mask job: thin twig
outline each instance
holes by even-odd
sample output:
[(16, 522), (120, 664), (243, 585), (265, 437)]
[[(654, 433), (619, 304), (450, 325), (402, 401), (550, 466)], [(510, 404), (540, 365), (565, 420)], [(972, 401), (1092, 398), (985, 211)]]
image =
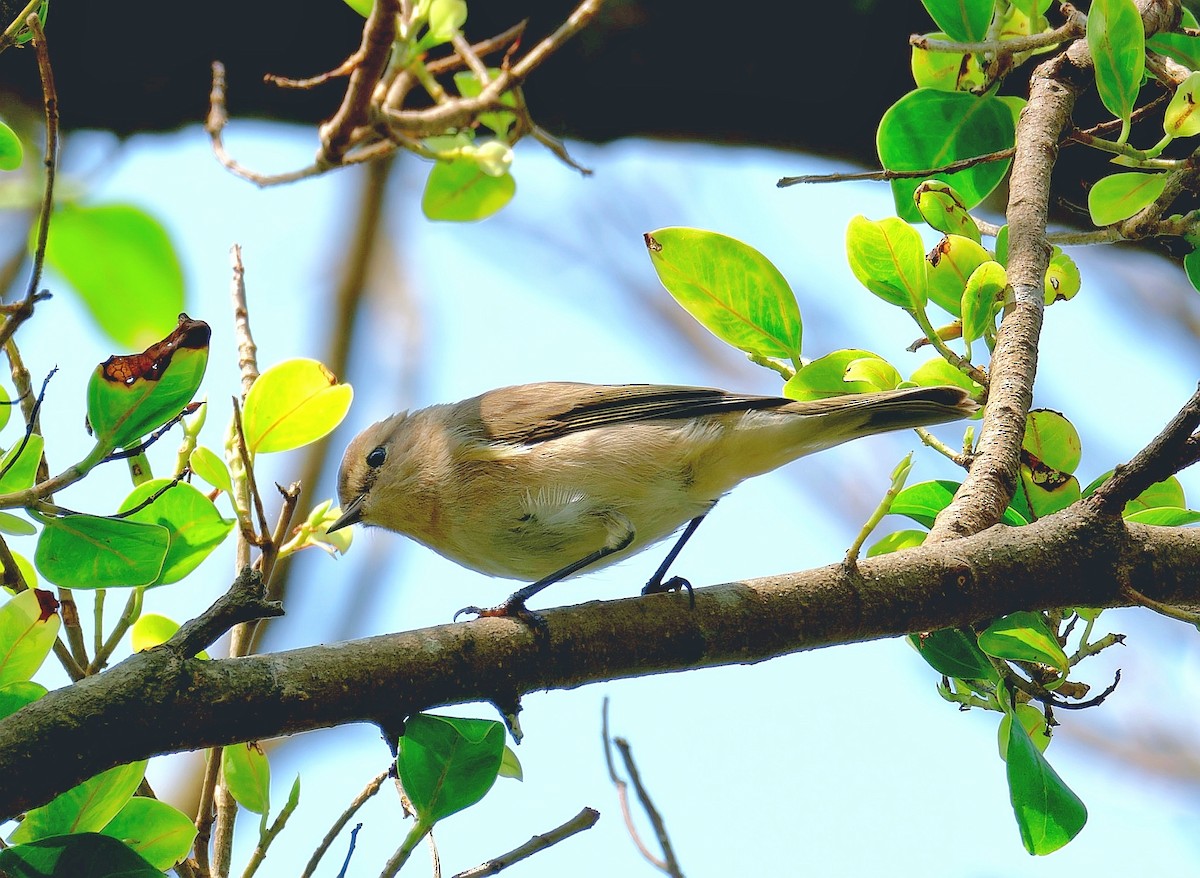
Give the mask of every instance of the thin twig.
[(230, 250), (232, 271), (231, 288), (231, 296), (233, 304), (234, 332), (237, 345), (239, 374), (241, 378), (243, 400), (259, 376), (257, 361), (257, 351), (250, 325), (245, 283), (245, 274), (240, 245), (235, 243)]
[(1200, 613), (1194, 612), (1171, 606), (1155, 600), (1126, 584), (1122, 587), (1122, 591), (1135, 603), (1150, 609), (1164, 616), (1186, 623), (1200, 629)]
[(573, 818), (546, 833), (534, 836), (529, 841), (507, 853), (467, 870), (458, 873), (452, 878), (484, 878), (498, 873), (504, 869), (595, 825), (600, 816), (599, 812), (586, 806)]
[(357, 811), (372, 797), (377, 793), (389, 775), (389, 770), (385, 770), (375, 777), (351, 802), (338, 818), (333, 823), (310, 858), (299, 878), (311, 878), (324, 855), (337, 837)]
[(40, 4), (44, 0), (30, 0), (7, 27), (0, 37), (0, 52), (16, 44), (18, 36), (21, 32), (23, 27), (28, 26), (28, 18)]
[(925, 35), (912, 35), (909, 39), (910, 46), (931, 52), (963, 54), (1007, 55), (1011, 56), (1061, 44), (1084, 36), (1087, 18), (1073, 9), (1063, 24), (1052, 30), (1040, 33), (1017, 36), (1003, 40), (976, 42), (963, 42), (932, 39)]
[[(677, 861), (663, 820), (642, 783), (632, 756), (631, 748), (624, 738), (610, 738), (608, 726), (608, 697), (602, 702), (602, 730), (606, 760), (611, 780), (616, 788), (626, 826), (636, 846), (645, 859), (661, 871), (676, 878), (682, 878), (683, 874)], [(610, 750), (612, 743), (616, 746), (622, 757), (626, 771), (642, 806), (654, 830), (663, 854), (661, 858), (651, 853), (634, 826), (625, 783), (616, 773)]]
[[(43, 161), (45, 172), (45, 180), (40, 208), (34, 249), (32, 270), (24, 299), (30, 314), (41, 278), (52, 210), (57, 161), (59, 128), (58, 101), (45, 36), (39, 16), (31, 12), (24, 21), (33, 36), (42, 88), (46, 123), (46, 140)], [(18, 315), (11, 315), (9, 321), (13, 320)]]
[(193, 846), (194, 860), (199, 872), (207, 877), (210, 873), (209, 848), (215, 816), (214, 804), (216, 787), (219, 777), (221, 750), (218, 746), (206, 751), (206, 765), (201, 784), (199, 801), (195, 823), (197, 833)]

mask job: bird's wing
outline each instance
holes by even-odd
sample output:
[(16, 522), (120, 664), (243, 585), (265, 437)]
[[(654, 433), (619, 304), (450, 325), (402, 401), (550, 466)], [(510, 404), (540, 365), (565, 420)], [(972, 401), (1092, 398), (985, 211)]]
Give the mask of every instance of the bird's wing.
[(734, 394), (716, 389), (665, 385), (596, 385), (561, 382), (548, 382), (498, 389), (462, 403), (477, 405), (486, 437), (494, 441), (528, 444), (542, 442), (575, 432), (619, 424), (643, 421), (683, 419), (725, 413), (776, 408), (792, 402), (782, 398)]

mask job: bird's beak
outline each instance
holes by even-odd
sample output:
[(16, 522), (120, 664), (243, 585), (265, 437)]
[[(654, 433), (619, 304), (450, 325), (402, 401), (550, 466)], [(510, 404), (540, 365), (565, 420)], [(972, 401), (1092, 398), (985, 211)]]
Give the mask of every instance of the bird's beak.
[(342, 510), (342, 514), (332, 525), (328, 527), (327, 532), (334, 532), (350, 525), (360, 523), (363, 510), (363, 506), (367, 495), (364, 493), (355, 498)]

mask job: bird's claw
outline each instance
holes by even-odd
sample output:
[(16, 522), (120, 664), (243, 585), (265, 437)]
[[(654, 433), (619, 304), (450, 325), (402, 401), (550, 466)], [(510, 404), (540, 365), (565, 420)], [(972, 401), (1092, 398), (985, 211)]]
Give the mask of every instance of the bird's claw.
[(525, 623), (537, 633), (543, 635), (548, 633), (548, 624), (545, 618), (540, 614), (527, 608), (523, 601), (510, 599), (504, 603), (490, 608), (481, 608), (477, 606), (470, 606), (462, 608), (455, 613), (452, 621), (458, 621), (459, 617), (466, 614), (474, 614), (476, 618), (499, 617), (513, 618)]
[(689, 580), (680, 576), (674, 576), (665, 581), (660, 580), (648, 582), (642, 590), (643, 595), (657, 594), (661, 593), (687, 591), (689, 598), (689, 607), (694, 608), (695, 604), (694, 589)]

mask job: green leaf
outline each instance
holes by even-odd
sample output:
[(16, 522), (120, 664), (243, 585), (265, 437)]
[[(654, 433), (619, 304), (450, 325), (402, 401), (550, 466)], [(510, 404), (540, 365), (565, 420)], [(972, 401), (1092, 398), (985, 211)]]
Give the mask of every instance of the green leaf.
[(788, 398), (803, 401), (816, 400), (853, 393), (869, 392), (874, 388), (866, 381), (846, 382), (845, 376), (850, 364), (864, 358), (883, 359), (868, 351), (857, 349), (847, 349), (830, 353), (803, 366), (784, 386), (783, 395)]
[(29, 435), (28, 440), (23, 442), (19, 440), (0, 459), (0, 493), (9, 493), (25, 490), (32, 486), (36, 477), (37, 469), (42, 457), (44, 442), (43, 437), (35, 433)]
[(926, 262), (926, 280), (930, 299), (941, 308), (956, 317), (960, 316), (961, 304), (969, 278), (982, 265), (992, 261), (992, 255), (979, 244), (969, 238), (957, 235), (948, 235), (929, 253)]
[(45, 261), (68, 282), (77, 293), (100, 328), (118, 345), (138, 349), (169, 333), (184, 305), (184, 276), (172, 242), (163, 226), (146, 212), (128, 205), (84, 206), (69, 204), (55, 208)]
[(281, 452), (301, 447), (322, 438), (335, 429), (345, 416), (354, 397), (351, 385), (338, 383), (336, 376), (317, 360), (299, 358), (284, 361), (263, 372), (252, 386), (245, 400), (243, 422), (247, 445), (251, 453)]
[(1135, 172), (1128, 172), (1109, 175), (1097, 181), (1088, 193), (1088, 207), (1093, 223), (1098, 226), (1105, 226), (1127, 219), (1154, 202), (1163, 191), (1166, 181), (1166, 175)]
[[(977, 397), (982, 393), (983, 387), (971, 379), (961, 371), (940, 357), (935, 357), (925, 362), (915, 370), (910, 377), (910, 383), (920, 386), (930, 386), (951, 385), (961, 387)], [(982, 409), (976, 416), (982, 418)]]
[(450, 41), (463, 25), (467, 17), (467, 5), (465, 0), (433, 0), (429, 3), (428, 30), (418, 42), (411, 53), (417, 55)]
[(873, 544), (867, 551), (867, 557), (874, 557), (907, 549), (922, 545), (928, 532), (912, 529), (907, 529), (894, 532), (883, 537)]
[(485, 172), (477, 162), (465, 157), (449, 161), (438, 161), (430, 171), (422, 198), (422, 210), (429, 220), (464, 222), (482, 220), (495, 214), (511, 201), (516, 191), (515, 179), (509, 174), (494, 177)]
[(872, 221), (860, 215), (852, 218), (847, 229), (846, 244), (849, 263), (856, 278), (870, 291), (885, 301), (908, 311), (920, 311), (927, 299), (923, 245), (919, 234), (911, 225), (896, 217), (890, 217), (880, 221)]
[[(932, 527), (937, 514), (949, 504), (960, 483), (947, 480), (935, 480), (909, 486), (897, 494), (890, 509), (890, 513), (906, 516), (928, 528)], [(1005, 510), (1001, 522), (1010, 526), (1021, 526), (1029, 523), (1011, 508)]]
[(57, 602), (49, 592), (31, 588), (7, 600), (0, 608), (0, 686), (28, 681), (41, 666), (51, 650), (61, 625), (61, 620), (57, 612)]
[(947, 235), (958, 235), (968, 238), (977, 244), (981, 243), (981, 234), (977, 224), (968, 212), (960, 197), (950, 185), (940, 180), (930, 179), (922, 182), (917, 188), (914, 194), (915, 203), (921, 216), (930, 227)]
[(971, 636), (961, 630), (952, 628), (934, 631), (924, 635), (909, 635), (908, 639), (930, 666), (940, 673), (948, 677), (966, 680), (998, 680), (997, 672)]
[(1029, 413), (1022, 445), (1024, 451), (1046, 465), (1065, 473), (1073, 473), (1081, 460), (1081, 441), (1077, 430), (1061, 413), (1046, 409), (1035, 409)]
[(986, 331), (994, 328), (996, 315), (1002, 308), (1008, 286), (1006, 270), (997, 261), (986, 261), (974, 270), (968, 279), (961, 299), (963, 338), (969, 354), (970, 343), (984, 337)]
[(1200, 292), (1200, 250), (1194, 249), (1183, 257), (1183, 265), (1187, 279), (1194, 289)]
[[(167, 529), (169, 536), (169, 545), (161, 571), (153, 585), (162, 585), (178, 581), (194, 570), (229, 534), (234, 524), (233, 519), (224, 519), (210, 500), (194, 486), (181, 482), (170, 487), (150, 504), (127, 516), (125, 520), (161, 525)], [(122, 503), (118, 512), (125, 513), (135, 508), (171, 483), (169, 479), (152, 479), (137, 485)]]
[(20, 140), (12, 128), (0, 120), (0, 170), (11, 171), (17, 169), (23, 163), (23, 148)]
[[(515, 112), (493, 112), (491, 113), (480, 113), (477, 118), (480, 124), (494, 132), (501, 139), (507, 141), (509, 131), (516, 120)], [(482, 92), (483, 86), (478, 77), (471, 71), (461, 71), (454, 74), (454, 83), (460, 95), (466, 98), (476, 97)], [(510, 92), (504, 92), (499, 101), (505, 106), (516, 108), (516, 97)], [(502, 71), (498, 68), (487, 68), (489, 81), (499, 76)]]
[(5, 512), (0, 512), (0, 532), (6, 533), (19, 536), (29, 536), (37, 533), (36, 528), (25, 520)]
[(349, 7), (360, 14), (364, 18), (368, 17), (373, 6), (373, 0), (343, 0)]
[(997, 658), (1018, 661), (1030, 661), (1054, 667), (1064, 677), (1069, 671), (1069, 662), (1062, 648), (1040, 613), (1028, 611), (1018, 611), (994, 620), (978, 638), (979, 647), (986, 653)]
[(765, 357), (779, 357), (799, 364), (802, 335), (801, 315), (795, 296), (782, 274), (763, 254), (744, 242), (715, 232), (683, 227), (667, 227), (645, 234), (644, 240), (653, 266), (663, 286), (690, 315), (721, 340), (745, 352)]
[(131, 798), (143, 779), (147, 762), (144, 760), (108, 769), (58, 796), (46, 805), (28, 812), (10, 838), (11, 843), (21, 844), (62, 834), (98, 831), (108, 824)]
[(928, 528), (932, 527), (938, 513), (950, 503), (959, 484), (948, 480), (939, 480), (920, 483), (908, 486), (896, 495), (890, 509), (891, 514), (904, 515)]
[(964, 42), (978, 42), (985, 37), (993, 15), (994, 4), (988, 0), (922, 0), (923, 5), (941, 30), (955, 41)]
[[(923, 88), (906, 94), (884, 114), (877, 131), (877, 149), (883, 168), (894, 171), (916, 171), (941, 167), (949, 163), (1010, 148), (1014, 145), (1015, 125), (1010, 107), (997, 98)], [(937, 173), (931, 176), (951, 184), (959, 195), (966, 209), (976, 207), (1001, 181), (1007, 172), (1011, 159), (979, 164), (952, 174)], [(919, 217), (912, 197), (920, 179), (892, 180), (891, 185), (898, 215), (915, 222)]]
[[(1167, 55), (1192, 70), (1200, 69), (1200, 37), (1190, 36), (1180, 33), (1160, 33), (1156, 34), (1147, 41), (1147, 49)], [(1196, 16), (1186, 7), (1184, 7), (1181, 23), (1182, 27), (1197, 28)]]
[(1005, 757), (1010, 796), (1023, 844), (1029, 853), (1045, 855), (1059, 849), (1072, 840), (1086, 823), (1087, 813), (1084, 804), (1061, 779), (1035, 746), (1021, 724), (1011, 725)]
[(50, 582), (63, 587), (87, 589), (148, 586), (156, 582), (163, 567), (170, 542), (168, 530), (159, 525), (86, 515), (72, 515), (59, 518), (41, 518), (44, 526), (35, 551), (35, 562), (42, 575)]
[(192, 320), (181, 313), (176, 329), (140, 354), (113, 356), (97, 367), (89, 383), (87, 395), (88, 422), (98, 441), (106, 448), (128, 447), (181, 413), (198, 390), (206, 368), (211, 330), (205, 322)]
[(1027, 510), (1031, 519), (1039, 519), (1064, 509), (1081, 498), (1080, 484), (1074, 476), (1027, 458), (1020, 466), (1020, 479), (1013, 503), (1018, 509)]
[[(914, 45), (911, 51), (910, 68), (916, 85), (946, 91), (969, 91), (981, 85), (987, 80), (977, 55), (925, 50)], [(945, 40), (948, 36), (939, 32), (922, 35), (929, 40)]]
[(1200, 521), (1200, 512), (1193, 510), (1176, 507), (1156, 507), (1138, 511), (1123, 516), (1126, 521), (1148, 525), (1159, 526), (1179, 527), (1189, 525)]
[(108, 836), (96, 833), (80, 833), (52, 837), (16, 846), (0, 851), (0, 873), (11, 878), (163, 878), (163, 872), (157, 869), (123, 843)]
[(523, 770), (519, 760), (515, 752), (506, 743), (505, 745), (500, 767), (498, 771), (498, 776), (515, 779), (519, 781), (523, 781)]
[(186, 856), (197, 833), (196, 827), (188, 816), (165, 802), (143, 797), (133, 797), (102, 830), (102, 834), (122, 841), (156, 868), (162, 870), (171, 868)]
[(894, 366), (882, 359), (872, 356), (857, 359), (848, 364), (844, 376), (844, 381), (856, 383), (863, 383), (878, 391), (895, 389), (901, 382), (901, 376)]
[[(1051, 741), (1051, 737), (1043, 712), (1030, 704), (1017, 704), (1014, 709), (1016, 716), (1021, 726), (1030, 737), (1032, 742), (1039, 752), (1045, 752)], [(1006, 759), (1013, 714), (1005, 712), (999, 725), (998, 734), (999, 755), (1002, 760)]]
[(25, 706), (44, 696), (48, 690), (42, 685), (28, 681), (22, 681), (0, 686), (0, 719), (6, 718)]
[(222, 750), (222, 769), (225, 782), (233, 798), (246, 809), (254, 813), (265, 815), (269, 809), (270, 768), (267, 756), (256, 742), (224, 746)]
[[(1174, 475), (1149, 487), (1137, 497), (1127, 503), (1122, 513), (1125, 518), (1143, 511), (1165, 507), (1186, 508), (1187, 504), (1182, 485)], [(1113, 474), (1111, 470), (1095, 478), (1082, 492), (1083, 497), (1090, 497), (1098, 487), (1109, 480)]]
[(1176, 138), (1190, 137), (1200, 133), (1200, 115), (1197, 111), (1200, 100), (1200, 71), (1194, 71), (1177, 88), (1165, 112), (1163, 124), (1165, 133)]
[(495, 721), (444, 717), (425, 714), (419, 714), (406, 720), (405, 733), (399, 740), (397, 766), (403, 788), (410, 799), (420, 821), (430, 825), (479, 801), (492, 787), (500, 769), (505, 742), (503, 726)]
[(1081, 288), (1081, 278), (1079, 270), (1073, 259), (1056, 246), (1052, 250), (1051, 261), (1044, 279), (1044, 301), (1046, 305), (1074, 298)]
[(1130, 118), (1138, 95), (1145, 69), (1145, 32), (1140, 14), (1133, 0), (1093, 0), (1089, 9), (1086, 34), (1088, 47), (1094, 62), (1097, 89), (1106, 108), (1124, 123), (1118, 142), (1124, 143), (1128, 139)]
[(233, 492), (231, 477), (225, 461), (210, 449), (204, 446), (197, 446), (193, 451), (189, 460), (189, 466), (198, 477), (214, 487), (229, 494)]

